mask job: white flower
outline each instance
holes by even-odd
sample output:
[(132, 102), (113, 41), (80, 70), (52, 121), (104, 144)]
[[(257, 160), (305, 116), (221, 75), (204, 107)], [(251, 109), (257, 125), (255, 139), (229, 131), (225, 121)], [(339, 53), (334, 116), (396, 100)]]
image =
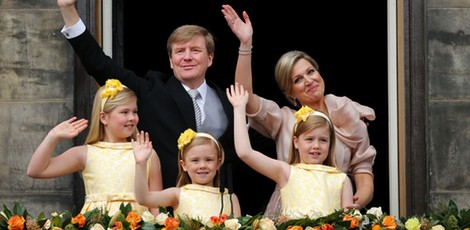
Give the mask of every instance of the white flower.
[(199, 221), (208, 227), (211, 228), (215, 227), (214, 226), (214, 222), (213, 224), (211, 220), (210, 222), (210, 219), (207, 219)]
[(377, 217), (378, 218), (380, 218), (383, 214), (381, 207), (372, 207), (371, 209), (367, 210), (367, 214), (371, 214)]
[(259, 223), (259, 227), (263, 230), (276, 230), (276, 228), (273, 221), (270, 219), (265, 217), (261, 219)]
[(359, 220), (362, 220), (363, 216), (359, 210), (355, 209), (353, 213), (351, 215), (355, 217)]
[(156, 223), (160, 225), (164, 225), (165, 221), (168, 217), (168, 214), (166, 213), (159, 213), (155, 219)]
[(235, 219), (229, 219), (224, 222), (225, 226), (226, 229), (229, 230), (237, 230), (242, 226), (240, 225), (242, 224), (238, 223), (238, 219), (234, 218)]
[(52, 224), (51, 220), (49, 219), (47, 219), (43, 227), (45, 229), (50, 229)]
[(105, 230), (105, 229), (101, 224), (97, 223), (95, 224), (91, 227), (90, 226), (90, 230)]
[(148, 222), (149, 223), (154, 224), (156, 223), (156, 219), (152, 213), (146, 210), (142, 213), (141, 217), (144, 222)]
[(437, 226), (433, 226), (432, 229), (433, 230), (445, 230), (445, 228), (441, 225), (435, 225)]

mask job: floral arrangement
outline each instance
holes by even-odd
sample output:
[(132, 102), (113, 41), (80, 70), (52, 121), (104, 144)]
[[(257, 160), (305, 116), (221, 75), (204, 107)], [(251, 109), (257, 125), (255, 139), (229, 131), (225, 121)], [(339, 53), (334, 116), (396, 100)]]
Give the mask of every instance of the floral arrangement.
[(130, 205), (121, 204), (119, 211), (112, 216), (98, 209), (82, 214), (72, 215), (68, 210), (61, 213), (53, 213), (48, 217), (41, 213), (35, 218), (29, 215), (25, 208), (16, 202), (11, 210), (3, 204), (3, 210), (0, 214), (0, 230), (83, 230), (87, 229), (98, 230), (135, 230), (139, 229), (146, 230), (274, 230), (278, 229), (297, 230), (337, 230), (350, 229), (381, 230), (385, 229), (412, 230), (440, 230), (459, 229), (470, 230), (470, 209), (459, 209), (451, 199), (447, 205), (442, 205), (428, 214), (406, 218), (397, 218), (382, 212), (381, 207), (368, 209), (364, 215), (356, 209), (347, 211), (339, 210), (326, 216), (314, 219), (287, 220), (280, 215), (276, 222), (260, 214), (255, 216), (244, 216), (236, 218), (225, 215), (211, 217), (207, 224), (198, 220), (185, 218), (180, 216), (176, 218), (169, 214), (165, 209), (161, 208), (159, 214), (155, 216), (149, 212), (145, 212), (140, 215), (131, 209)]

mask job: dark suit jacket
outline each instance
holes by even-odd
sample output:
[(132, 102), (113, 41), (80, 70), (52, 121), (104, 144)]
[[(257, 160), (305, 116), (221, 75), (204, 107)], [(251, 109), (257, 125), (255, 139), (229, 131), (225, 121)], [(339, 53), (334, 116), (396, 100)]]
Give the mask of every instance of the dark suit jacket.
[[(149, 132), (154, 148), (157, 152), (161, 161), (163, 184), (164, 188), (175, 186), (178, 172), (177, 150), (177, 140), (180, 134), (189, 128), (196, 130), (195, 118), (192, 101), (190, 97), (179, 81), (173, 76), (168, 76), (160, 72), (154, 71), (150, 71), (143, 77), (138, 76), (132, 71), (126, 69), (106, 55), (87, 29), (83, 34), (69, 41), (82, 63), (88, 74), (95, 78), (99, 85), (104, 85), (106, 80), (111, 78), (118, 79), (137, 94), (140, 121), (138, 125), (139, 129)], [(227, 116), (229, 120), (227, 130), (219, 139), (223, 146), (225, 151), (226, 162), (223, 164), (229, 164), (238, 159), (234, 150), (233, 135), (233, 108), (226, 96), (225, 90), (221, 89), (212, 82), (207, 81), (208, 86), (215, 89), (221, 101)]]

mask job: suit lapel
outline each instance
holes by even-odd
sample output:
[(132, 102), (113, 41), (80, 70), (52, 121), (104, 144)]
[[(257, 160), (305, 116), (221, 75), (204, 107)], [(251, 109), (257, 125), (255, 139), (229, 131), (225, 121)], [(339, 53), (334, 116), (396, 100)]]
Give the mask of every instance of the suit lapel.
[(183, 118), (186, 124), (187, 128), (191, 128), (196, 131), (196, 126), (194, 116), (195, 116), (192, 101), (189, 95), (179, 81), (173, 76), (168, 80), (168, 82), (167, 83), (170, 95), (172, 96), (174, 101), (176, 105), (180, 111)]

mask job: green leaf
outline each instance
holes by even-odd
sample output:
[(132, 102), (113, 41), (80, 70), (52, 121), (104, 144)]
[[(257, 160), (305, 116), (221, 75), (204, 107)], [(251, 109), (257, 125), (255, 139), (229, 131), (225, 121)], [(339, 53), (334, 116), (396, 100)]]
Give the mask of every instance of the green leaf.
[(155, 230), (157, 229), (154, 224), (149, 223), (145, 222), (143, 222), (142, 226), (141, 224), (141, 229), (144, 230)]

